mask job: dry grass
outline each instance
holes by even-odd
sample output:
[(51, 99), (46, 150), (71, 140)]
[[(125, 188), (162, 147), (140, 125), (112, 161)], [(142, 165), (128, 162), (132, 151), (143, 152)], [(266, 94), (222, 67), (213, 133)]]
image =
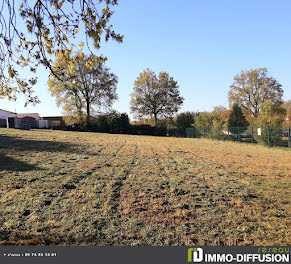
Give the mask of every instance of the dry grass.
[(91, 245), (285, 245), (290, 245), (290, 200), (291, 152), (286, 150), (243, 144), (202, 139), (187, 139), (71, 132), (40, 130), (25, 131), (0, 129), (0, 238), (1, 244), (16, 244), (21, 245), (36, 244)]

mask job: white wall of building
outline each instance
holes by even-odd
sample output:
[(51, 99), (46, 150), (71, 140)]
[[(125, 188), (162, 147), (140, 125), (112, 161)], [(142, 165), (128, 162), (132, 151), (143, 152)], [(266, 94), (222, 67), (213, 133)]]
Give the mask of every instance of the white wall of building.
[(30, 117), (34, 118), (35, 120), (39, 120), (41, 119), (38, 113), (16, 113), (8, 111), (1, 109), (0, 110), (0, 119), (5, 119), (9, 117), (13, 117), (22, 118), (27, 116)]
[(9, 117), (16, 117), (15, 113), (8, 111), (0, 109), (0, 119), (5, 119)]

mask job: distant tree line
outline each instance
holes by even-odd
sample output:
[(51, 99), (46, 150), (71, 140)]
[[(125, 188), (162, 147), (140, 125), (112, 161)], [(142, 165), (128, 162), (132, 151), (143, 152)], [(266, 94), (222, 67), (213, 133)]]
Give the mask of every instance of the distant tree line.
[(70, 124), (66, 123), (66, 130), (81, 131), (99, 132), (104, 133), (123, 134), (144, 135), (167, 136), (167, 130), (166, 126), (158, 125), (160, 126), (152, 126), (152, 125), (134, 122), (130, 122), (129, 116), (125, 113), (120, 113), (114, 110), (107, 113), (103, 113), (95, 116), (91, 116), (90, 127), (83, 126), (79, 123)]
[[(263, 68), (253, 69), (235, 75), (228, 94), (229, 108), (217, 106), (210, 112), (186, 112), (177, 114), (185, 99), (180, 95), (179, 86), (176, 80), (165, 71), (157, 74), (148, 68), (139, 74), (134, 83), (130, 106), (131, 112), (137, 120), (131, 123), (126, 113), (121, 114), (111, 110), (112, 105), (118, 98), (116, 90), (118, 81), (117, 77), (105, 64), (107, 58), (102, 55), (97, 56), (92, 53), (92, 49), (100, 49), (103, 36), (106, 42), (111, 39), (121, 43), (124, 37), (115, 32), (110, 22), (114, 7), (118, 4), (118, 0), (82, 1), (59, 0), (53, 1), (46, 0), (40, 1), (35, 0), (18, 2), (14, 0), (2, 0), (2, 9), (8, 11), (0, 14), (0, 22), (4, 30), (0, 36), (0, 51), (3, 57), (0, 63), (0, 98), (15, 100), (18, 93), (25, 94), (28, 103), (38, 103), (39, 99), (33, 93), (33, 87), (37, 82), (36, 72), (40, 64), (50, 71), (48, 83), (50, 92), (56, 99), (57, 104), (63, 108), (66, 123), (69, 128), (74, 129), (116, 133), (159, 134), (163, 134), (165, 129), (185, 129), (189, 127), (216, 129), (223, 127), (240, 127), (240, 131), (232, 128), (230, 132), (243, 131), (248, 126), (269, 127), (291, 126), (291, 100), (284, 102), (282, 85)], [(266, 137), (270, 138), (278, 134), (276, 130), (270, 136), (270, 130), (263, 129), (260, 140), (264, 142)], [(76, 45), (75, 40), (80, 32), (84, 32), (85, 41)], [(29, 78), (23, 68), (29, 69), (31, 75)], [(108, 114), (98, 114), (101, 110)], [(23, 23), (24, 27), (19, 27), (19, 23)], [(84, 54), (83, 49), (88, 53)]]
[[(56, 71), (62, 71), (68, 81), (64, 82), (59, 80), (52, 74), (49, 78), (49, 86), (52, 95), (56, 96), (58, 104), (63, 106), (66, 122), (69, 127), (82, 130), (112, 133), (124, 133), (146, 135), (166, 135), (169, 129), (203, 128), (209, 130), (215, 130), (227, 127), (232, 134), (243, 133), (250, 126), (263, 127), (279, 127), (291, 125), (291, 100), (284, 102), (282, 86), (274, 78), (270, 76), (266, 68), (261, 68), (242, 72), (235, 76), (228, 95), (229, 108), (222, 106), (215, 106), (211, 112), (182, 112), (177, 114), (185, 99), (180, 94), (178, 83), (166, 72), (161, 72), (157, 75), (148, 68), (136, 78), (131, 96), (130, 109), (136, 120), (131, 122), (127, 114), (111, 110), (104, 114), (96, 114), (97, 110), (104, 109), (110, 109), (117, 96), (116, 91), (117, 77), (104, 65), (105, 61), (93, 55), (87, 57), (81, 52), (74, 54), (68, 52), (66, 56), (71, 56), (70, 60), (75, 62), (69, 65), (63, 55), (57, 57), (54, 66)], [(266, 142), (266, 132), (263, 128), (262, 135), (257, 141)]]

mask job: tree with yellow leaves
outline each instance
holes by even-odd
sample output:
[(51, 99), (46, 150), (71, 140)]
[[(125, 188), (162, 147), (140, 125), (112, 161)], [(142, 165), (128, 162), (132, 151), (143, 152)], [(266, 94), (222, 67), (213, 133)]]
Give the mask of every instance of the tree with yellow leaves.
[(231, 86), (228, 94), (228, 98), (230, 107), (231, 107), (235, 104), (239, 105), (250, 122), (258, 117), (262, 108), (262, 104), (267, 100), (271, 100), (273, 104), (277, 104), (281, 105), (283, 102), (283, 91), (282, 86), (276, 79), (271, 76), (266, 68), (260, 68), (247, 71), (243, 71), (239, 74), (234, 77), (234, 80)]
[(184, 99), (180, 94), (179, 87), (177, 83), (174, 78), (169, 76), (168, 72), (161, 72), (157, 75), (149, 69), (147, 69), (140, 74), (134, 83), (134, 90), (131, 96), (131, 112), (139, 118), (146, 117), (154, 117), (154, 125), (156, 126), (159, 117), (169, 117), (176, 113), (179, 109), (183, 103)]
[(62, 106), (67, 118), (65, 119), (70, 121), (69, 124), (76, 123), (82, 123), (84, 115), (86, 119), (86, 126), (89, 130), (91, 123), (91, 117), (92, 111), (96, 108), (110, 108), (113, 102), (118, 99), (116, 91), (118, 81), (117, 76), (110, 72), (109, 68), (105, 67), (105, 58), (92, 55), (86, 55), (81, 51), (75, 54), (69, 51), (64, 53), (59, 53), (55, 62), (53, 65), (53, 69), (58, 75), (63, 77), (66, 81), (59, 80), (51, 71), (48, 81), (49, 88), (51, 95), (56, 97), (57, 105)]
[(286, 112), (286, 114), (284, 122), (284, 126), (291, 126), (291, 99), (290, 99), (286, 101), (285, 100), (283, 107), (285, 108)]
[(282, 125), (284, 121), (286, 114), (286, 109), (279, 103), (275, 103), (271, 101), (273, 100), (266, 100), (265, 102), (261, 104), (261, 106), (260, 113), (258, 117), (255, 121), (255, 125), (260, 128), (261, 128), (261, 136), (256, 136), (256, 140), (261, 143), (265, 144), (269, 144), (272, 145), (279, 141), (282, 135)]
[[(109, 22), (111, 17), (114, 13), (112, 9), (117, 4), (117, 0), (23, 0), (19, 1), (13, 0), (0, 0), (1, 11), (0, 12), (0, 52), (1, 56), (0, 61), (0, 96), (10, 99), (16, 99), (17, 92), (23, 93), (27, 98), (27, 102), (38, 102), (38, 98), (34, 96), (32, 87), (38, 82), (36, 77), (27, 78), (27, 71), (23, 71), (22, 68), (28, 68), (34, 77), (39, 64), (50, 70), (50, 71), (57, 79), (65, 81), (63, 76), (58, 74), (53, 65), (53, 60), (61, 53), (65, 54), (73, 47), (79, 49), (75, 44), (75, 39), (79, 36), (85, 40), (86, 46), (91, 52), (92, 48), (99, 49), (103, 34), (106, 41), (112, 39), (122, 43), (123, 36), (115, 32)], [(24, 27), (20, 26), (22, 23)]]

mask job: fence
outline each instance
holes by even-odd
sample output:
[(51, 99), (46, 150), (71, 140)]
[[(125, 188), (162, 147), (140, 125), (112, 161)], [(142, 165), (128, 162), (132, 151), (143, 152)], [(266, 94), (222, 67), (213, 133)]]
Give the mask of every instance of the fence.
[(20, 122), (21, 126), (21, 129), (35, 129), (39, 128), (38, 123), (38, 121), (36, 120), (21, 120)]
[(252, 143), (261, 143), (270, 146), (274, 146), (287, 147), (291, 148), (291, 131), (290, 127), (226, 127), (217, 127), (211, 128), (201, 127), (197, 128), (191, 127), (192, 128), (180, 129), (168, 129), (168, 136), (178, 137), (195, 138), (208, 138), (222, 140), (228, 140), (241, 142)]

